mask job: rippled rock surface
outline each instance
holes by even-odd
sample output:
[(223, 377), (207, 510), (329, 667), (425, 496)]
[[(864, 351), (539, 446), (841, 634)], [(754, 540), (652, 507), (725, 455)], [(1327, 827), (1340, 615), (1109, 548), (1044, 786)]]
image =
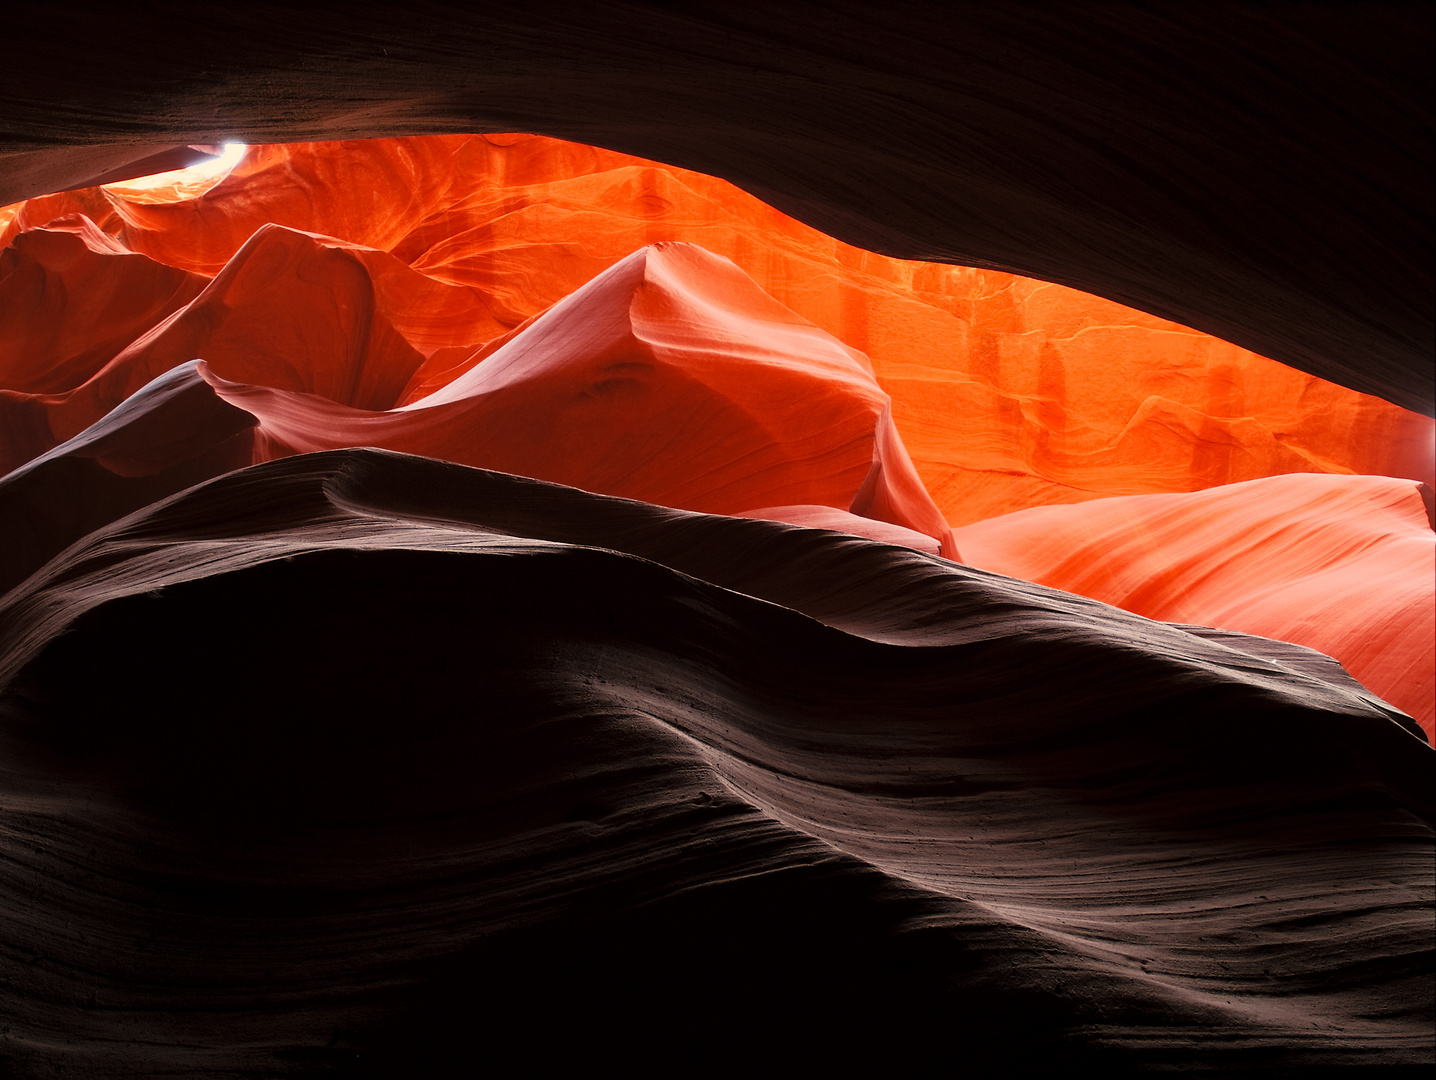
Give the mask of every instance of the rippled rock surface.
[(1429, 1052), (1430, 748), (1410, 724), (1317, 653), (1263, 639), (1148, 621), (1098, 603), (869, 540), (766, 522), (685, 513), (403, 455), (361, 450), (295, 457), (234, 472), (92, 533), (8, 596), (1, 612), (3, 765), (6, 1060), (21, 1073), (61, 1065), (78, 1075), (304, 1075), (322, 1067), (363, 1075), (470, 1068), (514, 1052), (543, 1065), (607, 1060), (640, 1068), (734, 1069), (749, 1061), (937, 1067), (960, 1051), (971, 1067), (1305, 1067), (1417, 1062)]

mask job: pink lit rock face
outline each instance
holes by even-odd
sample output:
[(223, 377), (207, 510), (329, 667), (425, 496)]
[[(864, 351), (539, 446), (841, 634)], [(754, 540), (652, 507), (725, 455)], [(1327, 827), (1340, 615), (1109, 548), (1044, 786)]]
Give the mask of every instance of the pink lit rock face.
[[(412, 273), (386, 256), (271, 226), (261, 229), (194, 302), (143, 336), (75, 390), (43, 399), (16, 396), (3, 403), (21, 417), (45, 409), (52, 444), (20, 448), (35, 453), (77, 435), (153, 380), (199, 355), (198, 372), (221, 399), (254, 417), (252, 462), (318, 450), (369, 445), (525, 475), (661, 504), (723, 514), (788, 503), (825, 505), (945, 539), (950, 530), (917, 478), (865, 358), (773, 301), (732, 264), (691, 245), (665, 244), (639, 251), (461, 368), (442, 388), (417, 397), (410, 388), (433, 380), (434, 372), (394, 323), (418, 321), (409, 310), (387, 316), (384, 278), (371, 274), (360, 255), (392, 272), (413, 299)], [(188, 444), (204, 432), (173, 429), (159, 442)], [(468, 293), (433, 283), (435, 291)]]
[(957, 529), (957, 542), (971, 564), (1085, 595), (1155, 619), (1226, 628), (1303, 644), (1340, 659), (1348, 671), (1374, 692), (1411, 714), (1435, 738), (1432, 691), (1436, 676), (1436, 542), (1415, 482), (1382, 477), (1294, 474), (1234, 484), (1187, 495), (1155, 495), (1105, 499), (1075, 506), (1035, 508)]
[(663, 244), (639, 251), (544, 313), (441, 389), (383, 414), (340, 407), (331, 400), (214, 379), (218, 397), (258, 417), (259, 459), (347, 446), (371, 445), (564, 483), (589, 490), (707, 512), (734, 513), (756, 505), (805, 502), (832, 506), (944, 538), (949, 530), (914, 474), (888, 417), (887, 402), (862, 357), (771, 300), (732, 264), (690, 245)]

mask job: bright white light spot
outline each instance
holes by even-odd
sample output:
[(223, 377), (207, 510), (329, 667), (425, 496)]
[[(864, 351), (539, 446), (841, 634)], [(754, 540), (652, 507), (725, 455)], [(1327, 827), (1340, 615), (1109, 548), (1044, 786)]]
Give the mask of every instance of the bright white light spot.
[(187, 168), (164, 172), (105, 185), (105, 191), (129, 201), (142, 203), (181, 201), (196, 198), (218, 185), (243, 158), (247, 149), (246, 143), (225, 142), (221, 154), (201, 161)]
[(188, 176), (210, 176), (226, 174), (241, 160), (247, 148), (246, 144), (235, 142), (223, 143), (223, 153), (217, 157), (197, 164), (183, 170), (177, 170)]

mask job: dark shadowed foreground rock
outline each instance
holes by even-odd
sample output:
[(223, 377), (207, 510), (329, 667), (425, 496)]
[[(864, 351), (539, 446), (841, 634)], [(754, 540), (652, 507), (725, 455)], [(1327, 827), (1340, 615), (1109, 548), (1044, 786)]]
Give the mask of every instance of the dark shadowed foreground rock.
[(516, 1055), (536, 1070), (610, 1063), (631, 1074), (813, 1067), (968, 1070), (1019, 1075), (1038, 1067), (1247, 1069), (1294, 1076), (1320, 1066), (1416, 1065), (1431, 1060), (1431, 749), (1410, 723), (1317, 653), (1268, 640), (1147, 621), (1099, 603), (844, 534), (676, 511), (402, 455), (360, 449), (296, 457), (230, 473), (92, 532), (11, 591), (0, 606), (0, 907), (0, 1062), (15, 1075), (461, 1075)]

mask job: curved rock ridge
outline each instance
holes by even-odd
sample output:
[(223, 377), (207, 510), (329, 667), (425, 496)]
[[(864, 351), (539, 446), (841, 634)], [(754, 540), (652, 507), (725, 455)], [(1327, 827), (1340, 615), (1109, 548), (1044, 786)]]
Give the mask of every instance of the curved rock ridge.
[(1000, 267), (1081, 288), (1202, 329), (1321, 375), (1428, 413), (1432, 409), (1431, 22), (1420, 4), (1286, 4), (1279, 14), (1247, 3), (1070, 5), (1057, 8), (978, 3), (840, 4), (730, 2), (661, 10), (623, 0), (538, 0), (506, 11), (318, 5), (276, 30), (267, 12), (164, 4), (95, 13), (63, 35), (45, 11), (15, 12), (7, 23), (8, 62), (0, 73), (0, 203), (78, 185), (178, 143), (271, 142), (465, 131), (534, 131), (622, 150), (728, 178), (825, 231), (890, 255)]
[(1230, 485), (1182, 496), (1156, 495), (1106, 499), (1074, 506), (1036, 508), (974, 524), (955, 532), (966, 559), (977, 566), (1089, 596), (1154, 619), (1204, 624), (1297, 642), (1333, 656), (1368, 688), (1414, 716), (1432, 738), (1436, 733), (1436, 541), (1417, 484), (1392, 478), (1296, 474)]
[[(245, 428), (252, 462), (323, 449), (369, 445), (509, 471), (672, 506), (727, 514), (770, 505), (821, 504), (919, 532), (950, 548), (950, 531), (911, 466), (866, 359), (772, 300), (731, 263), (691, 245), (665, 243), (638, 251), (514, 333), (483, 350), (482, 361), (415, 401), (406, 387), (426, 380), (424, 361), (370, 297), (371, 280), (345, 246), (269, 225), (258, 232), (198, 299), (118, 355), (101, 372), (67, 395), (0, 398), (20, 415), (44, 406), (54, 442), (73, 427), (77, 437), (34, 465), (65, 456), (92, 458), (121, 476), (148, 476), (174, 467)], [(84, 435), (78, 433), (128, 397), (126, 410)], [(295, 303), (305, 287), (330, 301), (328, 305)], [(215, 358), (177, 368), (178, 358), (196, 353)], [(231, 424), (226, 404), (254, 419)], [(214, 464), (235, 467), (227, 449)], [(195, 378), (214, 388), (211, 405)]]
[[(357, 1074), (466, 1068), (523, 1046), (543, 1060), (724, 1069), (748, 1060), (917, 1066), (950, 1062), (955, 1038), (975, 1069), (1090, 1063), (1096, 1069), (1416, 1064), (1430, 1054), (1424, 971), (1431, 876), (1430, 745), (1325, 658), (1288, 644), (1154, 623), (1098, 603), (888, 545), (774, 523), (688, 513), (382, 451), (355, 450), (295, 457), (229, 473), (92, 533), (5, 597), (0, 613), (4, 806), (4, 1060), (19, 1071), (61, 1066), (79, 1075), (302, 1075), (343, 1065)], [(558, 1025), (574, 1040), (539, 1039)]]
[[(1, 239), (67, 214), (88, 214), (120, 245), (192, 272), (215, 275), (267, 224), (341, 237), (375, 276), (376, 304), (428, 361), (406, 401), (437, 389), (473, 363), (474, 350), (540, 313), (640, 247), (665, 240), (695, 242), (738, 263), (773, 297), (871, 358), (922, 479), (948, 521), (960, 525), (1035, 505), (1119, 495), (1192, 490), (1297, 470), (1401, 476), (1433, 483), (1433, 420), (1313, 378), (1209, 336), (1073, 290), (989, 270), (905, 262), (846, 246), (712, 177), (561, 140), (514, 134), (256, 146), (225, 179), (198, 198), (181, 182), (139, 196), (102, 188), (37, 199), (21, 206)], [(420, 273), (408, 274), (366, 248), (380, 248)], [(328, 282), (320, 276), (294, 288), (296, 300)], [(280, 313), (266, 309), (257, 321), (273, 322)]]
[(809, 504), (802, 504), (751, 509), (737, 516), (788, 523), (799, 526), (847, 533), (902, 546), (936, 555), (941, 553), (939, 543), (932, 538), (897, 525), (878, 521), (831, 507)]

